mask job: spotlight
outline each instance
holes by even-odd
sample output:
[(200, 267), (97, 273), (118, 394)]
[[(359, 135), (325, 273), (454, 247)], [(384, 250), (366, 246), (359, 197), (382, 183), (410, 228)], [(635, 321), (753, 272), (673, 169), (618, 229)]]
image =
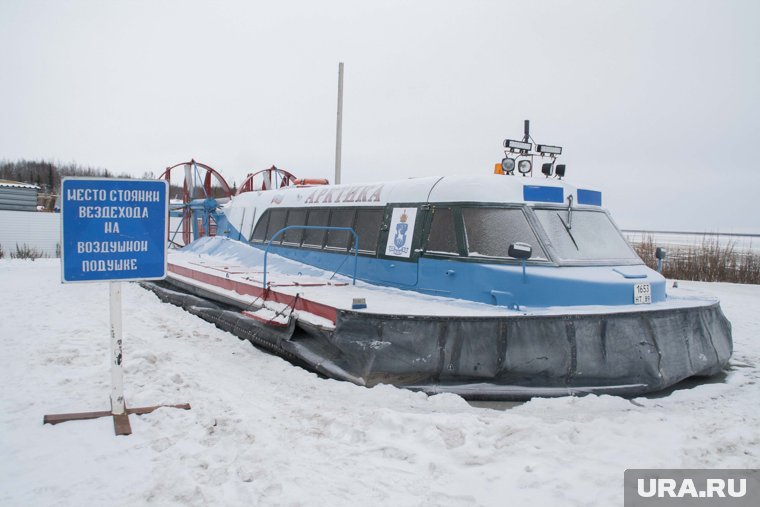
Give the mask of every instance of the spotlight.
[(532, 165), (530, 161), (528, 160), (521, 160), (518, 164), (518, 169), (520, 173), (524, 175), (532, 171)]
[(555, 169), (556, 176), (560, 179), (562, 179), (565, 175), (566, 169), (566, 165), (564, 164), (558, 164)]
[(510, 158), (504, 158), (501, 163), (503, 171), (507, 174), (512, 174), (515, 168), (515, 160)]
[(541, 170), (544, 175), (548, 177), (552, 175), (553, 165), (552, 163), (544, 163)]

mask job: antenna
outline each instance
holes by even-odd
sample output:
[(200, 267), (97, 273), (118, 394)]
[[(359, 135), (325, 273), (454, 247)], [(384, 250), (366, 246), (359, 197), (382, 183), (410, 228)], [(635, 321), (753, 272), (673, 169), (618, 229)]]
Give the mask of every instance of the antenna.
[(529, 141), (530, 137), (530, 120), (524, 120), (524, 134), (523, 141), (525, 142)]

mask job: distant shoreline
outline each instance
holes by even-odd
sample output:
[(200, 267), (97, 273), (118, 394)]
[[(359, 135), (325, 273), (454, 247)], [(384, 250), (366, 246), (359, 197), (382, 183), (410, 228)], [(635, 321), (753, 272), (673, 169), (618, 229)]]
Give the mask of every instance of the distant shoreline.
[(709, 232), (699, 232), (677, 231), (646, 230), (631, 229), (622, 229), (622, 233), (637, 233), (660, 234), (692, 235), (701, 236), (730, 236), (741, 237), (760, 238), (760, 234), (742, 233), (731, 233)]

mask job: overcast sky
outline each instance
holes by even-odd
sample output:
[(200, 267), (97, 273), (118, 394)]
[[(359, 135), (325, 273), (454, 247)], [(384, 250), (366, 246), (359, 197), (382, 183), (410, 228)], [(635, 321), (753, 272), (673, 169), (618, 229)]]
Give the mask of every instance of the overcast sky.
[(0, 0), (0, 159), (43, 159), (105, 168), (138, 175), (193, 158), (219, 169), (230, 182), (274, 164), (301, 176), (333, 178), (338, 62), (345, 62), (343, 182), (358, 182), (428, 175), (489, 174), (503, 155), (502, 139), (521, 137), (524, 118), (530, 120), (535, 141), (563, 146), (569, 182), (594, 185), (604, 192), (604, 202), (622, 228), (760, 233), (760, 167), (755, 150), (760, 144), (760, 4), (757, 0), (557, 1), (214, 1), (64, 1), (47, 2)]

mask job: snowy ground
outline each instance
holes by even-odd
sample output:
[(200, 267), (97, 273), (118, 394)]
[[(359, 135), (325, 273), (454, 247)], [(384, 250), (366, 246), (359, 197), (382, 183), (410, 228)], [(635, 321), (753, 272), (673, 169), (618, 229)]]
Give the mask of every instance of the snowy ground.
[(111, 419), (42, 425), (43, 414), (109, 409), (108, 284), (61, 285), (58, 260), (0, 261), (0, 295), (5, 311), (0, 323), (0, 505), (360, 505), (622, 505), (623, 473), (626, 468), (757, 468), (760, 462), (760, 286), (680, 282), (682, 292), (709, 292), (719, 296), (733, 326), (735, 350), (731, 370), (723, 381), (675, 391), (666, 396), (627, 400), (610, 396), (536, 400), (504, 410), (474, 407), (454, 395), (427, 396), (384, 386), (369, 389), (321, 378), (261, 351), (175, 307), (163, 303), (135, 284), (124, 284), (125, 390), (129, 407), (190, 402), (192, 410), (161, 409), (147, 416), (131, 416), (133, 436), (114, 437)]

